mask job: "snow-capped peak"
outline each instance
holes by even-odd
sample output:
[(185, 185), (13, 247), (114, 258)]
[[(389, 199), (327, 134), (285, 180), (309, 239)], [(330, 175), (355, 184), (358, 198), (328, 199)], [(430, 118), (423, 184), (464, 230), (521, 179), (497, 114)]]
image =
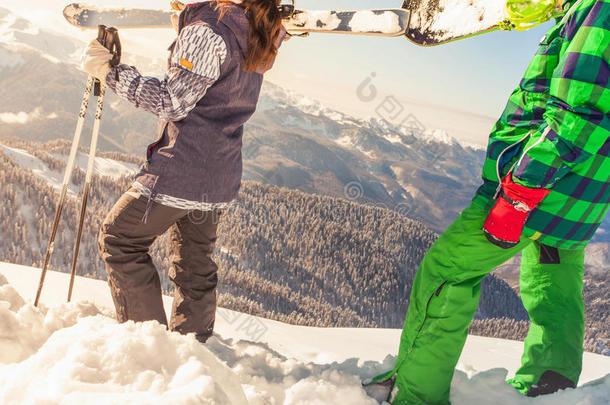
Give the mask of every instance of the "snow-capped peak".
[(458, 140), (450, 135), (447, 131), (439, 129), (434, 129), (432, 130), (428, 130), (424, 133), (427, 140), (450, 145), (459, 144)]
[(461, 145), (463, 144), (445, 130), (439, 129), (426, 129), (424, 125), (415, 118), (407, 120), (398, 126), (383, 119), (373, 118), (366, 120), (360, 119), (345, 113), (327, 107), (319, 101), (299, 94), (266, 81), (263, 90), (263, 96), (259, 105), (259, 111), (271, 109), (278, 107), (286, 108), (290, 107), (307, 114), (319, 117), (325, 117), (339, 124), (361, 127), (375, 131), (380, 136), (393, 143), (410, 144), (402, 139), (412, 137), (429, 142), (443, 143), (449, 145)]
[(355, 125), (362, 125), (363, 121), (342, 112), (329, 108), (319, 101), (290, 90), (284, 88), (267, 81), (265, 81), (262, 91), (262, 97), (258, 107), (259, 111), (280, 107), (285, 108), (293, 108), (306, 114), (321, 117), (326, 117), (340, 124)]
[(18, 66), (16, 60), (20, 60), (18, 53), (25, 49), (28, 49), (36, 52), (46, 59), (56, 64), (62, 62), (74, 64), (78, 61), (77, 54), (84, 44), (83, 42), (64, 35), (59, 35), (49, 30), (38, 28), (26, 19), (20, 17), (6, 9), (0, 7), (0, 45), (6, 49), (0, 51), (5, 53), (1, 59), (0, 66)]

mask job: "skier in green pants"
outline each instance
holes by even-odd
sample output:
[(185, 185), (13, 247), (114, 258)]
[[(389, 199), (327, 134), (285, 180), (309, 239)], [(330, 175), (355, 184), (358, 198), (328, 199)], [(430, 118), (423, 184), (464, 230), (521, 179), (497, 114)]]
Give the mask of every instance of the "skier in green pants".
[(482, 279), (493, 269), (523, 251), (520, 281), (522, 299), (531, 321), (520, 368), (509, 383), (526, 396), (537, 396), (576, 386), (582, 367), (584, 327), (584, 305), (582, 295), (585, 247), (604, 218), (610, 204), (610, 0), (580, 0), (562, 4), (567, 13), (546, 35), (519, 86), (512, 94), (502, 115), (491, 133), (483, 175), (484, 182), (471, 204), (437, 241), (423, 260), (414, 282), (395, 369), (374, 379), (374, 383), (388, 382), (393, 386), (389, 401), (395, 405), (428, 404), (448, 404), (453, 373), (467, 336), (468, 327), (477, 309)]

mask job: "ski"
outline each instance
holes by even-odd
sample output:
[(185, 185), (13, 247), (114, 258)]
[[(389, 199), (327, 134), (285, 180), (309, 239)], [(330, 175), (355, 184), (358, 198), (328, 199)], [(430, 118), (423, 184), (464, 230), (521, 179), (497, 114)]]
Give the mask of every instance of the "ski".
[[(287, 31), (292, 34), (327, 33), (333, 33), (391, 37), (404, 35), (407, 30), (410, 14), (408, 10), (398, 9), (345, 10), (313, 11), (294, 9), (293, 5), (283, 5), (281, 9), (284, 19), (284, 25)], [(65, 7), (63, 13), (66, 20), (74, 26), (85, 29), (93, 29), (100, 25), (112, 26), (119, 29), (134, 28), (171, 28), (170, 17), (177, 11), (170, 11), (122, 8), (110, 9), (97, 7), (80, 3), (74, 3)]]
[[(558, 8), (542, 13), (532, 21), (519, 19), (518, 13), (511, 13), (505, 0), (405, 0), (400, 9), (331, 10), (321, 11), (295, 9), (294, 4), (280, 6), (285, 28), (293, 35), (316, 33), (329, 33), (392, 37), (404, 36), (411, 42), (419, 46), (436, 46), (499, 30), (525, 30), (564, 13)], [(95, 28), (99, 25), (107, 25), (119, 28), (171, 28), (170, 17), (185, 5), (177, 1), (172, 1), (172, 10), (165, 11), (161, 10), (119, 8), (107, 9), (74, 2), (64, 8), (64, 16), (69, 23), (82, 29)]]
[(512, 30), (521, 31), (532, 28), (551, 19), (565, 14), (561, 7), (547, 2), (540, 2), (540, 7), (529, 17), (522, 7), (527, 7), (530, 3), (517, 0), (404, 0), (402, 8), (410, 12), (410, 21), (405, 35), (409, 41), (420, 46), (436, 46), (500, 30)]
[(507, 18), (504, 3), (499, 1), (479, 0), (405, 0), (402, 7), (410, 12), (411, 16), (406, 36), (409, 41), (421, 46), (435, 46), (486, 33), (500, 30), (499, 22)]

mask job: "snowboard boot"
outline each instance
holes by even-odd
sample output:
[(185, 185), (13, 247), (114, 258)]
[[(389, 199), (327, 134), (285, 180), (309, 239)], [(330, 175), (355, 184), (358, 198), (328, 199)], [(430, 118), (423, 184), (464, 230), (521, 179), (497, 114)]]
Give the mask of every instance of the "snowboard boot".
[(381, 403), (386, 402), (390, 402), (391, 398), (392, 391), (394, 387), (396, 379), (394, 377), (375, 382), (363, 382), (362, 384), (364, 389), (368, 396), (369, 396)]
[(545, 371), (538, 381), (538, 384), (532, 386), (527, 393), (527, 397), (538, 397), (536, 396), (551, 394), (556, 392), (562, 390), (569, 388), (576, 388), (576, 384), (572, 381), (565, 377), (553, 371)]

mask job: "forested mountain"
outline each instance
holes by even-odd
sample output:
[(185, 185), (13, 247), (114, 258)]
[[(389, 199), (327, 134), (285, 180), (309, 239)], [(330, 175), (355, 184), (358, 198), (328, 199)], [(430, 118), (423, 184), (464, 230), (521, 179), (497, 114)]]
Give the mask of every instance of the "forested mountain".
[[(391, 210), (359, 204), (348, 200), (309, 194), (262, 184), (247, 182), (236, 205), (224, 213), (221, 223), (216, 259), (220, 267), (219, 301), (222, 306), (295, 324), (325, 326), (344, 326), (401, 327), (413, 278), (418, 264), (437, 235), (423, 224), (409, 219)], [(0, 260), (35, 266), (41, 265), (55, 208), (56, 190), (60, 179), (69, 145), (62, 140), (42, 145), (4, 139), (0, 150)], [(96, 163), (97, 174), (94, 179), (78, 273), (104, 279), (105, 271), (97, 253), (96, 233), (104, 216), (121, 192), (129, 186), (129, 178), (119, 174), (135, 170), (139, 159), (115, 153), (105, 153)], [(501, 279), (491, 276), (483, 282), (483, 293), (473, 333), (521, 337), (527, 317), (516, 292)], [(83, 171), (78, 169), (61, 225), (51, 267), (68, 272), (72, 255), (72, 244), (78, 209), (75, 197), (84, 178)], [(162, 275), (163, 287), (168, 293), (172, 288), (167, 277), (169, 258), (164, 236), (153, 247), (152, 254)], [(607, 330), (592, 324), (588, 348), (601, 352), (607, 341)], [(595, 319), (607, 319), (607, 309), (602, 313), (594, 313)], [(604, 296), (607, 286), (603, 284), (596, 294)], [(78, 163), (84, 166), (84, 157)]]

